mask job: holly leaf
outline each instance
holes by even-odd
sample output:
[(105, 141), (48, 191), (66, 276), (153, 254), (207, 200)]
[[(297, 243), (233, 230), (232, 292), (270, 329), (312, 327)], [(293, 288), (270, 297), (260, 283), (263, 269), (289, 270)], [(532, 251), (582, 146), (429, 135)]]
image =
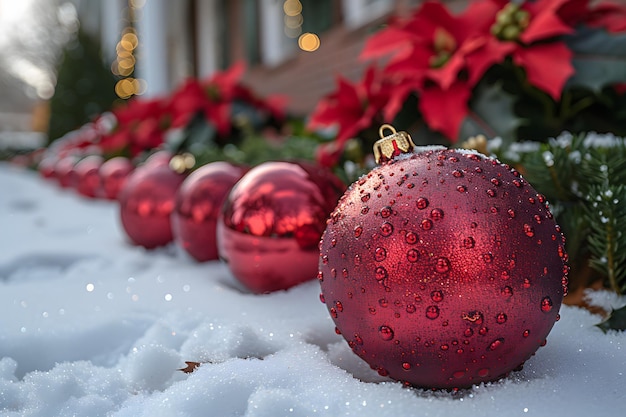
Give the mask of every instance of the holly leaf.
[(603, 29), (581, 28), (575, 34), (565, 37), (565, 42), (574, 54), (572, 62), (576, 73), (566, 82), (566, 87), (581, 86), (598, 92), (604, 87), (611, 84), (624, 82), (626, 78), (626, 34), (612, 34)]
[(515, 100), (514, 96), (504, 91), (502, 87), (502, 82), (497, 82), (491, 85), (484, 83), (479, 84), (476, 88), (470, 106), (470, 112), (463, 121), (459, 133), (459, 141), (461, 142), (465, 140), (469, 137), (481, 134), (489, 138), (498, 136), (502, 138), (505, 146), (513, 142), (516, 136), (516, 129), (522, 124), (522, 120), (514, 113), (514, 104)]
[(625, 306), (615, 310), (614, 309), (606, 320), (596, 325), (598, 327), (605, 333), (610, 330), (617, 330), (622, 331), (626, 330), (626, 306)]

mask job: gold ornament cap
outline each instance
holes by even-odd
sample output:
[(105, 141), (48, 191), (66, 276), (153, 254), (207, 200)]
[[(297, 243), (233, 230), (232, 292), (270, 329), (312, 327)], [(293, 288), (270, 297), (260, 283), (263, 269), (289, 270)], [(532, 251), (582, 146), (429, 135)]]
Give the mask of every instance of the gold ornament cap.
[[(404, 131), (397, 132), (393, 126), (389, 124), (382, 124), (379, 129), (379, 133), (380, 139), (374, 143), (373, 150), (376, 162), (378, 164), (388, 161), (401, 154), (406, 153), (411, 153), (415, 146), (409, 134)], [(384, 137), (385, 130), (388, 130), (392, 133)]]

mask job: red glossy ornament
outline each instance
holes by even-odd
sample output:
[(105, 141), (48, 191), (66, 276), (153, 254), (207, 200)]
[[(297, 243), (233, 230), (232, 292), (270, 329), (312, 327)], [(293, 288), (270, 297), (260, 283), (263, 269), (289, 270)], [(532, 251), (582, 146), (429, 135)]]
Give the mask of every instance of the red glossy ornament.
[(43, 158), (38, 164), (37, 168), (39, 172), (42, 177), (47, 179), (51, 179), (55, 178), (56, 173), (55, 172), (56, 158), (47, 156)]
[(114, 157), (104, 162), (100, 168), (99, 173), (101, 179), (103, 196), (108, 199), (112, 200), (117, 199), (119, 192), (124, 185), (129, 174), (134, 170), (134, 166), (128, 158), (122, 157)]
[(223, 212), (218, 221), (217, 241), (219, 254), (228, 264), (234, 276), (254, 293), (263, 293), (285, 289), (314, 278), (317, 273), (318, 243), (325, 226), (326, 218), (335, 206), (345, 187), (337, 177), (326, 169), (307, 163), (283, 162), (266, 162), (252, 169), (233, 187), (224, 203)]
[(150, 249), (170, 243), (173, 239), (170, 219), (174, 206), (175, 195), (185, 176), (174, 171), (165, 165), (156, 164), (138, 167), (130, 176), (119, 193), (120, 211), (122, 225), (126, 233), (132, 242)]
[[(567, 271), (564, 239), (543, 197), (512, 168), (477, 153), (440, 148), (399, 156), (373, 169), (348, 190), (331, 216), (320, 244), (319, 277), (322, 291), (321, 295), (337, 327), (354, 352), (380, 373), (414, 386), (433, 388), (459, 388), (497, 379), (522, 365), (542, 345), (556, 320), (567, 285)], [(387, 156), (398, 153), (395, 145)], [(395, 140), (395, 134), (382, 140)]]
[(220, 213), (224, 199), (230, 190), (245, 172), (245, 168), (225, 162), (215, 162), (200, 167), (187, 177), (177, 193), (174, 211), (172, 215), (172, 227), (175, 240), (181, 247), (195, 259), (200, 262), (218, 259), (216, 236), (217, 219)]
[(60, 184), (62, 188), (67, 188), (75, 186), (77, 180), (75, 168), (75, 165), (78, 159), (76, 156), (70, 155), (72, 156), (66, 156), (58, 160), (55, 165), (54, 170), (54, 177), (56, 177)]
[(90, 155), (76, 163), (74, 168), (76, 175), (76, 183), (75, 185), (77, 190), (81, 195), (92, 198), (99, 197), (101, 194), (101, 181), (99, 173), (99, 170), (103, 163), (103, 157), (96, 155)]

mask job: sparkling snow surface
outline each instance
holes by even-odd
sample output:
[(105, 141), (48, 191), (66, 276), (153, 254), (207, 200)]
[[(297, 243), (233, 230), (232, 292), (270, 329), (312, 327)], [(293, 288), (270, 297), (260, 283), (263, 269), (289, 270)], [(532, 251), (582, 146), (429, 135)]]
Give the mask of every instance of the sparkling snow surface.
[[(218, 261), (199, 265), (173, 246), (151, 251), (128, 244), (120, 227), (116, 203), (88, 200), (26, 171), (0, 163), (0, 416), (126, 416), (130, 417), (187, 416), (395, 416), (622, 416), (626, 405), (626, 333), (603, 333), (593, 325), (601, 320), (582, 309), (562, 306), (561, 317), (548, 338), (548, 344), (526, 363), (525, 368), (504, 380), (453, 393), (403, 388), (401, 384), (380, 377), (352, 353), (343, 339), (334, 333), (334, 325), (324, 305), (319, 302), (319, 284), (314, 280), (287, 291), (258, 296), (247, 293)], [(624, 299), (596, 292), (592, 301), (607, 306), (624, 305)], [(205, 363), (189, 375), (179, 371), (187, 361)]]

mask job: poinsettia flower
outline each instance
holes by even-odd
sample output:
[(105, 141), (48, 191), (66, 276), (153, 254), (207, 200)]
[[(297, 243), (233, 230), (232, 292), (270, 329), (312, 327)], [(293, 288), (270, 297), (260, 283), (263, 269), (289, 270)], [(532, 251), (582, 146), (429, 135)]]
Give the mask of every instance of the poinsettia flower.
[(429, 127), (442, 133), (449, 138), (455, 140), (459, 135), (459, 131), (463, 121), (469, 112), (468, 104), (471, 94), (471, 90), (467, 84), (463, 82), (457, 82), (447, 89), (443, 89), (435, 84), (422, 90), (418, 106), (424, 118), (428, 123)]
[(342, 77), (338, 77), (337, 81), (338, 87), (336, 91), (328, 95), (320, 101), (312, 114), (307, 127), (311, 129), (328, 127), (338, 125), (338, 131), (336, 139), (341, 150), (347, 140), (355, 136), (361, 131), (371, 126), (373, 121), (387, 102), (388, 94), (382, 87), (375, 66), (370, 66), (366, 71), (362, 80), (353, 84)]
[(575, 72), (571, 63), (572, 53), (563, 41), (560, 36), (572, 33), (574, 29), (559, 17), (559, 11), (571, 0), (539, 0), (535, 2), (513, 3), (500, 0), (492, 0), (502, 6), (496, 17), (496, 21), (492, 27), (492, 31), (501, 41), (515, 46), (512, 54), (513, 62), (524, 69), (529, 83), (550, 95), (555, 100), (559, 101), (564, 86), (569, 77)]

